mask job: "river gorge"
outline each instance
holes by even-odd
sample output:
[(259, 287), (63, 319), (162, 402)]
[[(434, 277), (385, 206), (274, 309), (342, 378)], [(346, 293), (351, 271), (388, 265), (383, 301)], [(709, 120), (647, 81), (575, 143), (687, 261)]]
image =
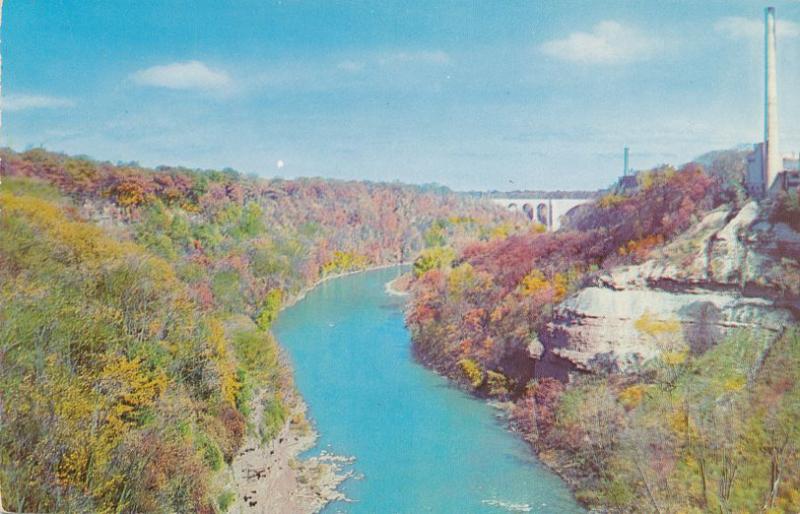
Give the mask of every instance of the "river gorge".
[(356, 274), (324, 282), (295, 305), (282, 312), (274, 331), (292, 360), (298, 389), (309, 406), (309, 416), (321, 436), (309, 456), (324, 452), (353, 457), (352, 476), (341, 488), (350, 501), (329, 504), (323, 513), (491, 513), (516, 512), (563, 513), (582, 511), (561, 479), (538, 462), (524, 442), (508, 430), (497, 409), (449, 385), (446, 380), (416, 362), (412, 355), (410, 337), (403, 320), (404, 297), (388, 295), (384, 285), (404, 271), (398, 267)]

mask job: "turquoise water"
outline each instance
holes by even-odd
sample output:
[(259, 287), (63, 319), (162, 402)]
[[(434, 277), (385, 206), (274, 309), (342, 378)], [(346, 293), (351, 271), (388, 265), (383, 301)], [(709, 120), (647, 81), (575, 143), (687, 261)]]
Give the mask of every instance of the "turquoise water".
[(411, 356), (409, 335), (403, 323), (403, 298), (387, 295), (383, 285), (401, 272), (395, 268), (352, 275), (327, 282), (312, 291), (305, 299), (282, 313), (274, 330), (293, 361), (297, 385), (309, 407), (309, 416), (321, 434), (315, 453), (324, 449), (338, 454), (357, 457), (352, 469), (364, 478), (346, 480), (341, 489), (355, 502), (330, 504), (324, 513), (414, 514), (428, 512), (448, 514), (523, 512), (556, 513), (581, 512), (563, 482), (540, 464), (521, 440), (505, 430), (494, 409), (452, 387), (442, 378), (416, 363)]

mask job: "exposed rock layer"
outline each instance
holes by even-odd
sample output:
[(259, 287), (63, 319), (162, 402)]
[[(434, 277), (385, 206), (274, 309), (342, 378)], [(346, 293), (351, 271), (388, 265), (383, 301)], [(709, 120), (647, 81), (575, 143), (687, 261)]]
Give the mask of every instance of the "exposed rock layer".
[[(540, 337), (545, 349), (537, 364), (537, 376), (552, 375), (564, 378), (569, 367), (590, 371), (630, 370), (657, 354), (668, 344), (688, 344), (692, 351), (701, 353), (734, 329), (747, 328), (769, 338), (775, 338), (795, 317), (797, 298), (789, 292), (791, 276), (796, 276), (797, 258), (800, 254), (800, 235), (785, 224), (771, 224), (763, 218), (756, 203), (752, 201), (739, 210), (726, 206), (710, 213), (693, 227), (642, 264), (617, 268), (597, 275), (584, 287), (559, 305), (554, 318)], [(662, 327), (670, 336), (656, 337), (646, 326)]]

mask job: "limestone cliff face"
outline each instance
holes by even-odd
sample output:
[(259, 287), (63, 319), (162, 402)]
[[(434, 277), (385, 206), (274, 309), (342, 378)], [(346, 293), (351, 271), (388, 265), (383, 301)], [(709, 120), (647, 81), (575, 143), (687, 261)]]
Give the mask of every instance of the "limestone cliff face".
[(800, 235), (785, 224), (771, 224), (763, 218), (756, 203), (750, 203), (739, 209), (723, 207), (711, 213), (643, 264), (616, 268), (597, 276), (586, 286), (560, 304), (553, 320), (540, 336), (545, 351), (538, 351), (537, 375), (565, 376), (568, 367), (589, 371), (626, 371), (654, 356), (661, 350), (663, 342), (641, 330), (643, 321), (677, 327), (693, 352), (701, 353), (735, 328), (748, 328), (774, 339), (793, 319), (798, 306), (796, 294), (790, 293), (793, 277), (798, 277), (797, 259), (800, 254)]

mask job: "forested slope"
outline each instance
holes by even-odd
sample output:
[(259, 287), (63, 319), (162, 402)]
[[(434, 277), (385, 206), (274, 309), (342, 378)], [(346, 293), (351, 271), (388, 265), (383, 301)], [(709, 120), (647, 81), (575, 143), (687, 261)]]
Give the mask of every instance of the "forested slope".
[[(691, 167), (681, 171), (661, 170), (649, 174), (647, 187), (635, 195), (608, 194), (595, 205), (580, 207), (582, 214), (571, 222), (571, 228), (551, 233), (520, 233), (468, 245), (457, 255), (443, 247), (426, 251), (424, 255), (436, 251), (450, 255), (446, 261), (427, 266), (421, 258), (415, 270), (417, 277), (414, 300), (408, 314), (408, 322), (416, 341), (416, 349), (424, 361), (453, 376), (461, 376), (465, 369), (479, 371), (473, 378), (480, 390), (495, 387), (487, 381), (479, 382), (477, 378), (484, 370), (506, 390), (521, 390), (532, 373), (526, 363), (518, 370), (519, 357), (527, 354), (532, 334), (536, 334), (549, 320), (553, 307), (581, 285), (586, 278), (600, 269), (643, 260), (650, 250), (684, 230), (701, 214), (711, 209), (722, 201), (723, 193), (718, 182), (698, 169)], [(507, 380), (520, 373), (529, 375)]]
[[(22, 512), (216, 512), (231, 502), (220, 475), (238, 450), (248, 429), (268, 441), (286, 421), (293, 395), (291, 376), (268, 329), (283, 303), (325, 275), (410, 259), (427, 244), (488, 236), (493, 230), (513, 230), (517, 221), (509, 215), (445, 191), (390, 184), (304, 180), (265, 180), (242, 177), (234, 171), (150, 170), (133, 165), (114, 165), (35, 150), (23, 153), (3, 152), (0, 196), (0, 489), (6, 509)], [(253, 401), (264, 404), (263, 425), (254, 427), (250, 417)], [(244, 315), (257, 323), (237, 322)]]
[[(569, 480), (581, 502), (606, 512), (797, 512), (800, 507), (800, 379), (797, 366), (800, 338), (791, 326), (782, 335), (770, 319), (753, 319), (752, 312), (796, 312), (800, 291), (797, 191), (758, 205), (746, 198), (739, 182), (740, 166), (726, 174), (727, 163), (713, 162), (708, 173), (694, 163), (679, 170), (664, 168), (640, 174), (637, 190), (616, 190), (573, 212), (558, 233), (518, 234), (470, 245), (458, 252), (444, 247), (434, 250), (443, 259), (418, 259), (407, 318), (420, 359), (478, 395), (512, 402), (510, 422), (534, 447), (542, 459)], [(667, 298), (677, 306), (672, 312), (657, 306), (655, 298)], [(738, 307), (738, 300), (753, 302), (760, 311)], [(642, 313), (635, 319), (626, 319), (629, 310)], [(630, 324), (635, 334), (616, 329)], [(585, 318), (569, 317), (573, 312), (586, 312)], [(591, 360), (566, 357), (587, 354)]]

